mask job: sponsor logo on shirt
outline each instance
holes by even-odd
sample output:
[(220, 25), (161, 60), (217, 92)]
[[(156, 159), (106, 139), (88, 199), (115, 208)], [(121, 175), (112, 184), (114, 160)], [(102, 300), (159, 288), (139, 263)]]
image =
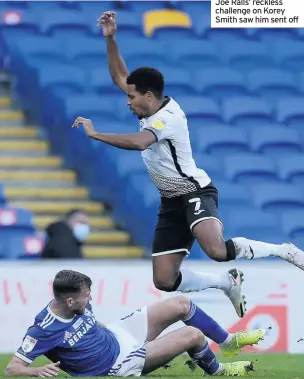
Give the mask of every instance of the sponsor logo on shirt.
[(160, 120), (159, 119), (155, 120), (152, 124), (152, 127), (157, 130), (162, 130), (165, 126), (163, 122)]

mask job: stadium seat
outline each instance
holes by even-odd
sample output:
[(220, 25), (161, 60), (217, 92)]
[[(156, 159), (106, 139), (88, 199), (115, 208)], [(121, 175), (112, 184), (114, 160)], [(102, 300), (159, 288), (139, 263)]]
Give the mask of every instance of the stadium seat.
[(101, 41), (93, 38), (80, 37), (76, 39), (70, 39), (66, 49), (65, 48), (65, 53), (68, 59), (75, 64), (83, 69), (89, 70), (107, 65), (106, 43), (101, 43)]
[(243, 41), (227, 41), (222, 47), (221, 51), (226, 62), (233, 68), (242, 72), (249, 72), (254, 69), (263, 68), (268, 68), (273, 67), (274, 61), (266, 45), (260, 42), (252, 41)]
[(234, 183), (229, 182), (225, 180), (219, 180), (215, 179), (211, 176), (212, 181), (215, 185), (218, 190), (219, 198), (219, 211), (220, 217), (227, 218), (225, 217), (236, 210), (244, 210), (253, 209), (253, 203), (250, 192), (242, 185)]
[(146, 36), (151, 37), (159, 38), (160, 40), (165, 39), (174, 39), (176, 42), (176, 38), (183, 36), (186, 37), (191, 37), (193, 33), (191, 28), (192, 24), (191, 17), (187, 14), (183, 12), (175, 10), (157, 10), (153, 11), (150, 11), (143, 14), (143, 29)]
[(290, 126), (295, 127), (303, 128), (304, 118), (304, 109), (303, 107), (304, 97), (300, 98), (289, 97), (281, 99), (277, 102), (276, 108), (277, 114), (277, 120)]
[(283, 46), (281, 40), (273, 44), (272, 47), (273, 54), (277, 64), (293, 73), (303, 71), (304, 63), (304, 50), (303, 43), (300, 41), (291, 40)]
[(293, 154), (287, 156), (281, 157), (277, 160), (278, 170), (279, 175), (282, 180), (290, 182), (294, 184), (299, 184), (304, 185), (304, 154)]
[(283, 213), (281, 219), (282, 219), (282, 223), (283, 229), (286, 235), (288, 235), (289, 239), (294, 239), (304, 237), (304, 210), (302, 210), (296, 211), (295, 209), (295, 211)]
[(108, 68), (96, 68), (98, 69), (93, 69), (90, 73), (90, 85), (94, 92), (104, 96), (113, 95), (117, 96), (121, 95), (121, 92), (113, 82), (109, 72)]
[(0, 183), (0, 207), (2, 207), (2, 208), (6, 206), (7, 205), (7, 201), (5, 195), (4, 189), (2, 185)]
[(105, 97), (94, 95), (74, 95), (76, 96), (71, 96), (64, 99), (64, 104), (65, 114), (70, 125), (80, 114), (84, 117), (89, 118), (98, 123), (101, 120), (111, 120), (116, 119), (117, 109), (116, 103)]
[(42, 32), (50, 36), (55, 36), (63, 40), (67, 41), (71, 38), (75, 38), (93, 35), (96, 33), (96, 25), (91, 25), (86, 19), (81, 12), (77, 11), (60, 10), (56, 11), (49, 11), (41, 14), (40, 20), (40, 27)]
[(47, 89), (51, 91), (58, 96), (64, 97), (70, 95), (84, 92), (87, 86), (87, 80), (85, 72), (76, 66), (68, 65), (54, 65), (50, 67), (39, 69), (39, 83), (42, 89)]
[(24, 38), (18, 42), (17, 51), (21, 54), (23, 59), (28, 63), (36, 67), (41, 67), (41, 65), (46, 65), (50, 66), (54, 63), (66, 63), (66, 57), (62, 54), (63, 50), (63, 46), (58, 43), (59, 42), (49, 37), (38, 37), (34, 36)]
[(143, 37), (132, 37), (132, 44), (126, 43), (122, 43), (120, 47), (120, 52), (123, 57), (124, 58), (129, 69), (134, 69), (141, 66), (147, 66), (156, 67), (163, 66), (167, 63), (171, 64), (171, 58), (167, 55), (167, 51), (163, 42), (163, 41), (154, 40)]
[(245, 152), (249, 151), (249, 146), (246, 134), (240, 130), (236, 129), (231, 129), (227, 127), (220, 127), (214, 126), (208, 129), (208, 133), (204, 133), (201, 139), (197, 142), (198, 148), (201, 152), (203, 152), (221, 157), (235, 153)]
[(218, 124), (223, 122), (220, 110), (218, 105), (213, 99), (204, 97), (184, 96), (178, 96), (176, 99), (185, 113), (187, 117), (189, 126), (191, 127), (193, 120), (198, 120), (199, 124), (204, 125), (202, 124), (207, 124), (211, 125)]
[(136, 13), (124, 11), (119, 11), (117, 14), (117, 22), (119, 26), (118, 31), (118, 41), (124, 37), (126, 38), (143, 36), (143, 33), (142, 20)]
[(285, 236), (282, 230), (280, 219), (275, 214), (271, 214), (258, 210), (241, 210), (235, 209), (233, 213), (232, 211), (223, 218), (224, 226), (225, 239), (235, 237), (245, 236), (250, 239), (275, 243), (282, 243), (286, 241)]
[(40, 33), (40, 28), (36, 14), (26, 9), (17, 9), (6, 7), (8, 8), (0, 8), (1, 15), (0, 20), (0, 28), (1, 32), (7, 39), (13, 43), (17, 42), (20, 38), (27, 36), (35, 35)]
[(298, 153), (302, 151), (302, 145), (297, 131), (284, 128), (266, 127), (264, 128), (258, 127), (250, 130), (250, 144), (253, 151), (259, 153), (265, 154), (269, 156), (278, 157), (282, 155), (288, 155), (294, 153)]
[(142, 13), (150, 11), (162, 9), (166, 9), (168, 5), (168, 2), (159, 0), (158, 2), (152, 1), (147, 0), (145, 1), (128, 1), (124, 2), (124, 6), (125, 4), (130, 10), (131, 11), (141, 15)]
[(280, 28), (278, 25), (278, 28), (251, 28), (249, 29), (249, 33), (250, 37), (256, 39), (261, 40), (265, 43), (269, 44), (270, 46), (274, 43), (282, 43), (282, 46), (284, 46), (295, 39), (297, 39), (297, 29), (295, 28)]
[(238, 71), (232, 69), (226, 68), (208, 68), (197, 71), (196, 76), (195, 81), (198, 92), (200, 92), (204, 95), (221, 100), (235, 96), (239, 96), (248, 94), (248, 90), (243, 77)]
[(188, 39), (183, 39), (183, 47), (181, 50), (180, 44), (174, 43), (168, 43), (166, 47), (170, 53), (170, 57), (173, 63), (178, 66), (187, 68), (190, 71), (210, 67), (219, 66), (223, 64), (221, 56), (219, 53), (219, 51), (215, 45), (209, 41), (198, 40)]
[(278, 69), (258, 69), (250, 72), (248, 76), (248, 85), (251, 92), (256, 95), (261, 96), (270, 100), (276, 100), (282, 97), (292, 96), (298, 94), (299, 90), (298, 85), (296, 81), (296, 77), (292, 73)]
[(294, 185), (288, 184), (278, 183), (272, 184), (261, 184), (257, 186), (252, 189), (253, 195), (253, 199), (256, 205), (260, 208), (266, 211), (274, 213), (281, 214), (284, 212), (299, 209), (304, 209), (304, 196), (302, 190)]
[(15, 235), (15, 237), (9, 239), (9, 247), (10, 255), (6, 258), (13, 259), (36, 259), (40, 257), (40, 254), (43, 248), (44, 242), (43, 237), (34, 233), (27, 235)]
[[(214, 181), (220, 180), (223, 176), (223, 163), (221, 158), (214, 155), (203, 154), (195, 151), (193, 154), (193, 156), (198, 167), (206, 171), (210, 178)], [(197, 135), (199, 135), (199, 129), (198, 131)]]
[(225, 172), (226, 178), (234, 182), (246, 185), (253, 185), (259, 183), (272, 182), (276, 182), (278, 179), (276, 172), (276, 168), (274, 162), (270, 158), (264, 157), (260, 155), (248, 154), (240, 154), (232, 156), (226, 157), (224, 162)]
[(223, 101), (223, 116), (225, 121), (234, 125), (245, 125), (244, 126), (256, 125), (257, 123), (270, 124), (273, 122), (273, 112), (271, 107), (269, 103), (258, 98), (250, 97), (236, 97)]
[(304, 237), (302, 234), (300, 237), (294, 238), (291, 240), (291, 244), (292, 243), (302, 250), (304, 250)]
[(170, 67), (163, 68), (161, 71), (164, 76), (165, 80), (165, 93), (170, 95), (174, 98), (178, 96), (189, 95), (195, 95), (196, 91), (195, 84), (194, 84), (190, 73), (188, 70)]
[(199, 17), (204, 14), (209, 14), (210, 12), (210, 4), (212, 4), (208, 1), (177, 1), (176, 3), (176, 7), (182, 10), (186, 13), (187, 13), (193, 18), (197, 17), (197, 20), (199, 20)]

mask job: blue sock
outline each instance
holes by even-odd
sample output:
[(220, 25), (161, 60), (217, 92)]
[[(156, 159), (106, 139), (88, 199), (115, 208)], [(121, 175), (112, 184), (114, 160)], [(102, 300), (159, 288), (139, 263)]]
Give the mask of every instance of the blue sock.
[(229, 334), (213, 319), (191, 301), (190, 302), (190, 310), (187, 316), (182, 320), (186, 325), (195, 327), (200, 330), (203, 334), (218, 344), (222, 343), (228, 338)]
[(207, 374), (212, 375), (217, 372), (220, 366), (219, 365), (214, 354), (209, 347), (208, 342), (206, 342), (203, 346), (200, 351), (193, 353), (189, 354), (196, 364), (206, 372)]

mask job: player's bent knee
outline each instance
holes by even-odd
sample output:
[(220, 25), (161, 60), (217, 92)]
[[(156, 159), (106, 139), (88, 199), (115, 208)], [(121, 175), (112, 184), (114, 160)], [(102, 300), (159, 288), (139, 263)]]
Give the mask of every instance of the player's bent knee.
[(165, 279), (165, 280), (157, 278), (155, 278), (153, 279), (154, 285), (158, 290), (166, 292), (172, 292), (176, 290), (175, 288), (175, 284), (176, 280)]
[(184, 329), (186, 329), (186, 335), (189, 342), (191, 346), (195, 347), (196, 346), (201, 346), (205, 344), (206, 339), (204, 335), (200, 330), (196, 328), (191, 326), (188, 326)]
[(215, 245), (211, 245), (207, 247), (204, 249), (207, 255), (212, 259), (218, 262), (223, 262), (227, 260), (227, 256), (226, 247), (224, 243), (223, 246)]
[(190, 304), (191, 306), (190, 300), (186, 297), (182, 295), (178, 295), (180, 296), (177, 296), (172, 299), (174, 302), (176, 306), (178, 315), (182, 319), (189, 314), (190, 310)]

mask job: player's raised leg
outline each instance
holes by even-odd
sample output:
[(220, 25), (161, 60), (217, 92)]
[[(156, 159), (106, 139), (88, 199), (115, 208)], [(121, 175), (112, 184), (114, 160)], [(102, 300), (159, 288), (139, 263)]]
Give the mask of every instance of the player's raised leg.
[(260, 241), (252, 240), (242, 237), (233, 238), (225, 242), (222, 231), (222, 225), (217, 220), (211, 219), (207, 219), (194, 226), (193, 232), (202, 249), (207, 253), (209, 257), (217, 261), (229, 261), (242, 258), (251, 260), (252, 259), (268, 257), (278, 257), (283, 259), (301, 269), (304, 270), (304, 252), (291, 243), (275, 244), (267, 243)]
[(237, 362), (226, 364), (222, 364), (218, 362), (214, 354), (210, 349), (203, 333), (194, 327), (187, 326), (176, 331), (169, 333), (162, 337), (148, 343), (146, 347), (146, 358), (143, 370), (144, 375), (152, 372), (169, 362), (176, 357), (185, 352), (187, 352), (200, 368), (209, 375), (228, 376), (245, 376), (249, 371), (253, 370), (253, 363), (249, 361)]
[(195, 239), (192, 233), (187, 219), (183, 210), (185, 199), (181, 198), (179, 199), (162, 199), (162, 205), (158, 217), (158, 222), (156, 226), (154, 237), (152, 253), (153, 263), (153, 276), (154, 284), (158, 289), (169, 292), (178, 291), (185, 293), (213, 288), (223, 290), (232, 302), (239, 317), (243, 317), (245, 313), (245, 302), (242, 287), (243, 275), (240, 271), (235, 269), (223, 274), (219, 274), (200, 272), (181, 267), (183, 260), (189, 253)]

